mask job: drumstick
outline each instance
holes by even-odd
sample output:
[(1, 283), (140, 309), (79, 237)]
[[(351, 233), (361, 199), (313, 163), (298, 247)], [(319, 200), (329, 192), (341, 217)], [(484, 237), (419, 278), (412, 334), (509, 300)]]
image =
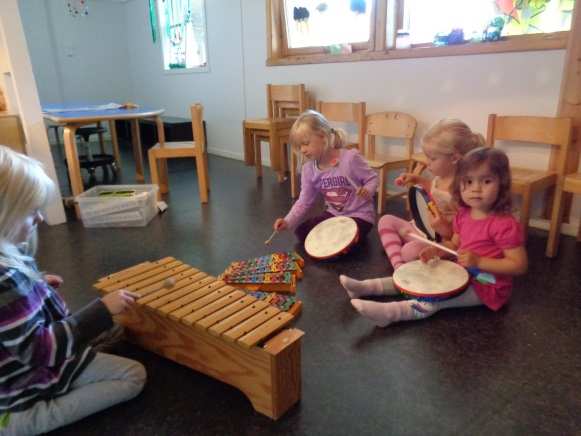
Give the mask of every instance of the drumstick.
[(438, 248), (451, 254), (457, 257), (458, 257), (458, 252), (455, 251), (443, 245), (416, 234), (411, 232), (406, 235), (408, 236), (421, 241), (428, 244)]
[(278, 230), (274, 230), (270, 237), (264, 242), (265, 245), (269, 245), (270, 244), (272, 240), (278, 232)]
[[(478, 282), (485, 284), (495, 284), (496, 282), (494, 275), (486, 272), (482, 272), (479, 268), (475, 267), (468, 267), (467, 269), (471, 275), (475, 277)], [(411, 233), (406, 234), (411, 237), (443, 250), (457, 257), (459, 253), (443, 245), (436, 242), (430, 240), (419, 235), (409, 232)]]

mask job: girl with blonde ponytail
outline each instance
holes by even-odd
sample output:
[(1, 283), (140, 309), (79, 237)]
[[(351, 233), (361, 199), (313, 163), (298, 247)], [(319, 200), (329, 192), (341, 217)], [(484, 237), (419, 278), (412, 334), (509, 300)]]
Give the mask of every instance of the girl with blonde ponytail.
[[(368, 165), (356, 149), (346, 149), (345, 135), (343, 131), (333, 128), (321, 113), (310, 110), (300, 115), (291, 128), (290, 139), (294, 152), (300, 155), (302, 168), (301, 175), (301, 190), (299, 198), (286, 216), (276, 219), (273, 226), (276, 231), (294, 229), (296, 237), (302, 242), (313, 227), (324, 220), (336, 216), (348, 216), (356, 221), (359, 232), (359, 241), (363, 240), (375, 223), (375, 212), (373, 204), (373, 196), (377, 188), (377, 175)], [(322, 214), (310, 219), (304, 219), (320, 194), (325, 199), (326, 211)]]

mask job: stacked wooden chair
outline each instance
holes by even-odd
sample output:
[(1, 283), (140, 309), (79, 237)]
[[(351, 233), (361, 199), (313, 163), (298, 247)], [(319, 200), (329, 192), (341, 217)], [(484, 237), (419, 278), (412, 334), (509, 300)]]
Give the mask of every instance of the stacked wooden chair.
[(267, 141), (270, 146), (270, 152), (271, 168), (277, 173), (277, 177), (280, 183), (285, 179), (285, 174), (288, 169), (288, 156), (286, 146), (291, 128), (297, 116), (308, 108), (309, 97), (305, 90), (304, 84), (292, 85), (277, 85), (267, 84), (267, 118), (255, 119), (248, 119), (243, 121), (244, 142), (244, 157), (246, 165), (255, 165), (257, 177), (262, 177), (261, 141)]
[[(354, 103), (344, 102), (326, 102), (318, 101), (315, 109), (322, 114), (328, 121), (333, 122), (354, 124), (357, 128), (357, 142), (349, 142), (347, 145), (348, 148), (356, 148), (361, 149), (364, 143), (365, 137), (365, 118), (366, 104), (363, 102)], [(297, 166), (295, 153), (291, 153), (291, 166), (290, 170), (291, 178), (291, 197), (294, 198), (298, 197)]]

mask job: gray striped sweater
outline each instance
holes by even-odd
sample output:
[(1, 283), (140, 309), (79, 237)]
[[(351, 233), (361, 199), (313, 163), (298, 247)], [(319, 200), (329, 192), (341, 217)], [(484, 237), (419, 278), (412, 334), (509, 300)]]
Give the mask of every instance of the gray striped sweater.
[(74, 380), (86, 367), (94, 357), (94, 352), (87, 342), (112, 325), (112, 319), (105, 305), (98, 298), (78, 312), (71, 314), (62, 298), (44, 281), (34, 282), (17, 270), (0, 266), (0, 412), (25, 410), (37, 401), (66, 393)]

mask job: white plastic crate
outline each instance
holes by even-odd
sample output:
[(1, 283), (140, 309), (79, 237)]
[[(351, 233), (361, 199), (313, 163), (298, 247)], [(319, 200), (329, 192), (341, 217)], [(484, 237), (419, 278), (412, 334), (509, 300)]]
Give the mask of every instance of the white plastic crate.
[[(156, 199), (158, 189), (157, 185), (99, 185), (86, 191), (76, 197), (84, 227), (139, 227), (146, 226), (157, 213)], [(124, 191), (133, 193), (127, 196), (119, 195)], [(108, 193), (114, 193), (109, 196), (102, 196)]]

